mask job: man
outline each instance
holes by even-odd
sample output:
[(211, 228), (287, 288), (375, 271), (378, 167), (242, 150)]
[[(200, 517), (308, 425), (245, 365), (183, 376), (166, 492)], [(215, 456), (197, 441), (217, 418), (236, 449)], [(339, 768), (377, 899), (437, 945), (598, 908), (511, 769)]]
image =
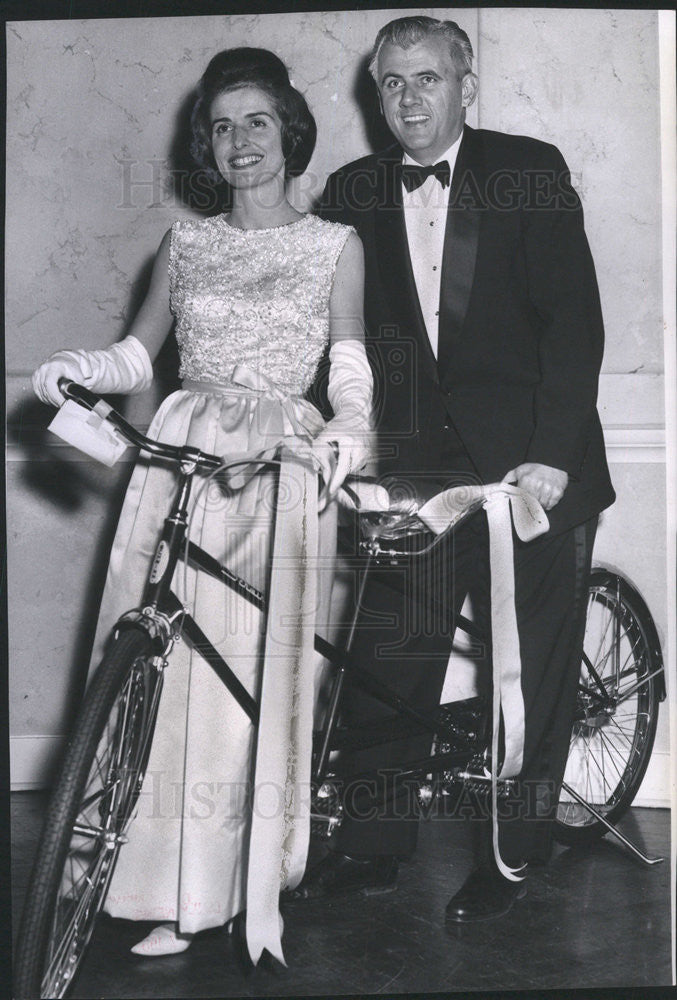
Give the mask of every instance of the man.
[[(603, 351), (603, 326), (594, 268), (583, 227), (582, 209), (559, 150), (534, 139), (468, 128), (464, 118), (477, 93), (470, 41), (454, 22), (412, 16), (391, 21), (378, 33), (370, 63), (386, 122), (398, 143), (383, 152), (351, 163), (330, 176), (321, 202), (324, 216), (354, 225), (363, 242), (366, 261), (365, 323), (376, 374), (380, 473), (395, 489), (426, 497), (456, 483), (511, 481), (536, 497), (549, 515), (550, 531), (530, 543), (515, 542), (515, 598), (521, 655), (525, 726), (524, 761), (509, 817), (499, 818), (500, 857), (523, 875), (526, 861), (548, 860), (551, 826), (566, 758), (576, 696), (590, 561), (598, 513), (614, 501), (596, 406), (597, 381)], [(422, 711), (438, 705), (452, 639), (446, 612), (460, 609), (468, 592), (474, 597), (475, 617), (487, 622), (490, 571), (486, 522), (474, 517), (428, 574), (376, 573), (365, 595), (365, 613), (354, 651), (363, 665)], [(346, 803), (346, 818), (325, 861), (307, 875), (299, 894), (316, 895), (347, 889), (378, 891), (395, 886), (398, 858), (411, 856), (418, 831), (413, 809), (393, 790), (376, 793), (369, 810)], [(464, 922), (502, 915), (524, 894), (524, 883), (503, 877), (493, 857), (490, 819), (480, 823), (478, 866), (446, 908), (449, 921)], [(345, 773), (379, 768), (385, 777), (404, 753), (424, 757), (430, 741), (419, 737), (353, 753)], [(379, 714), (372, 701), (352, 694), (352, 721), (365, 721)]]

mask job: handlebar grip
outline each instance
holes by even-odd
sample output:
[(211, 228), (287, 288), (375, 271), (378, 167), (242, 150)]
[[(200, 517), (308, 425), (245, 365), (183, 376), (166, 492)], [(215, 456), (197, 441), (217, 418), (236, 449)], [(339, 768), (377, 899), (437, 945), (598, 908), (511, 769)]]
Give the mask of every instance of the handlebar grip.
[(68, 399), (74, 400), (81, 405), (90, 410), (94, 408), (100, 400), (100, 397), (93, 393), (88, 389), (65, 376), (60, 376), (57, 381), (58, 386), (63, 395)]
[[(151, 439), (141, 433), (117, 412), (106, 404), (106, 412), (101, 414), (121, 435), (129, 444), (141, 448), (151, 454), (178, 462), (188, 458), (196, 461), (203, 470), (213, 470), (221, 467), (223, 461), (219, 457), (203, 453), (196, 449), (185, 446), (174, 446)], [(60, 390), (67, 397), (89, 410), (93, 410), (102, 400), (100, 396), (65, 376), (60, 376), (57, 383)]]

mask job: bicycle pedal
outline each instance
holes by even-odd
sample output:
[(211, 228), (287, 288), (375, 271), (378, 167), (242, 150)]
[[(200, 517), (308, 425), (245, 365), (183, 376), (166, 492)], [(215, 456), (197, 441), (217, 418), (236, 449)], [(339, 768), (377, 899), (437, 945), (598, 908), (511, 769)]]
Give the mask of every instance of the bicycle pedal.
[[(464, 787), (478, 794), (487, 795), (491, 793), (492, 786), (491, 779), (491, 775), (467, 770), (458, 772), (456, 776), (459, 780), (463, 782)], [(516, 781), (511, 778), (502, 779), (498, 778), (496, 783), (497, 789), (497, 796), (500, 798), (507, 798), (514, 792), (516, 785)]]
[(310, 818), (311, 828), (311, 834), (320, 839), (327, 840), (331, 837), (335, 829), (341, 825), (343, 818), (343, 810), (338, 789), (330, 782), (325, 782), (313, 793)]

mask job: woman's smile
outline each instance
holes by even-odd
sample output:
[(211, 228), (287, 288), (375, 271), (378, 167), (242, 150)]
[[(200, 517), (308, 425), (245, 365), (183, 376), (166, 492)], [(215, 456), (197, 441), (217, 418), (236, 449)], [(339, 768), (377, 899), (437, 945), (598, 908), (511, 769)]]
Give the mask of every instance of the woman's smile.
[(263, 154), (248, 154), (246, 155), (236, 155), (230, 158), (229, 161), (230, 165), (235, 169), (242, 169), (253, 165), (261, 161), (263, 158)]

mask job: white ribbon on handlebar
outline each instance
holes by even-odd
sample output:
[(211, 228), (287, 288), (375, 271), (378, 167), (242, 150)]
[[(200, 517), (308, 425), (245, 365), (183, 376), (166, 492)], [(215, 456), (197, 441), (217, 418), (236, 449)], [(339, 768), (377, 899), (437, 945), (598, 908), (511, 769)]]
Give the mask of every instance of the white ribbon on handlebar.
[[(520, 881), (522, 877), (502, 860), (499, 848), (497, 810), (497, 780), (517, 776), (523, 766), (525, 723), (524, 704), (521, 686), (521, 659), (515, 607), (515, 585), (511, 514), (516, 534), (523, 541), (528, 541), (548, 531), (549, 525), (547, 515), (536, 498), (519, 488), (500, 483), (483, 486), (471, 485), (453, 488), (434, 497), (418, 511), (418, 516), (436, 535), (441, 533), (480, 500), (485, 508), (488, 522), (491, 580), (491, 611), (493, 683), (491, 770), (492, 820), (492, 843), (496, 863), (503, 876), (513, 881)], [(497, 772), (500, 720), (502, 715), (504, 726), (504, 757), (501, 769)]]

